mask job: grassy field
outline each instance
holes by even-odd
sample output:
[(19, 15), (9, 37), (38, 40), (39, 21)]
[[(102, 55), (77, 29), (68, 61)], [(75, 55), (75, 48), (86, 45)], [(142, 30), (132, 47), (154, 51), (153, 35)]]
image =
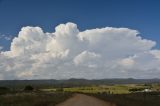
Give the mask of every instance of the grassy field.
[[(93, 86), (89, 86), (77, 87), (63, 88), (64, 93), (65, 92), (74, 92), (89, 93), (102, 93), (104, 92), (110, 94), (124, 94), (133, 93), (133, 90), (136, 89), (137, 89), (137, 93), (138, 91), (141, 92), (146, 89), (149, 89), (151, 91), (160, 91), (160, 85), (158, 84), (148, 84), (150, 85), (142, 84), (119, 84), (119, 85), (117, 84), (115, 85), (105, 85)], [(52, 92), (56, 91), (56, 88), (52, 88), (48, 89), (42, 89), (40, 90), (47, 91), (54, 91)]]
[(64, 88), (64, 91), (72, 92), (76, 92), (89, 93), (99, 93), (104, 92), (114, 94), (120, 94), (129, 93), (129, 87), (127, 86), (122, 85), (124, 86), (121, 85), (115, 85), (113, 86), (98, 86), (86, 87), (82, 87), (68, 88)]

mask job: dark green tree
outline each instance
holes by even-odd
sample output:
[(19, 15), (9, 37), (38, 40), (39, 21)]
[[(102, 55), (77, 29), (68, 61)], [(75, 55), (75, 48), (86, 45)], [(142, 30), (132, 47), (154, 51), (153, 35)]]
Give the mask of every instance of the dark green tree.
[(25, 85), (24, 91), (33, 91), (34, 89), (31, 85), (27, 85), (26, 87)]

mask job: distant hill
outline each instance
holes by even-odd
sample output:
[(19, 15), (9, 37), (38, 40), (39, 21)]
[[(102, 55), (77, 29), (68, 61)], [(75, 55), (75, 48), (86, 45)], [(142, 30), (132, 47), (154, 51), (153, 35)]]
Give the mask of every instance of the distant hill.
[(148, 83), (146, 84), (153, 83), (160, 83), (160, 79), (134, 79), (130, 78), (126, 79), (101, 79), (93, 80), (81, 79), (77, 79), (71, 78), (73, 79), (63, 80), (57, 80), (53, 79), (43, 80), (0, 80), (0, 86), (15, 87), (24, 87), (26, 85), (31, 85), (39, 87), (68, 87), (79, 86), (96, 85), (104, 85), (121, 84), (141, 84)]

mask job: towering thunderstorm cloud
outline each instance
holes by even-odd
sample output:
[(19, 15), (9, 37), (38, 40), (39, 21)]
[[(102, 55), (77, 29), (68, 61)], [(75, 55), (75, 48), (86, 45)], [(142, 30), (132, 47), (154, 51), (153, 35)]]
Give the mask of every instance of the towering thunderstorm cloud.
[(91, 29), (83, 31), (79, 31), (76, 24), (72, 23), (67, 23), (65, 24), (60, 24), (55, 28), (55, 32), (51, 33), (46, 33), (39, 27), (32, 27), (28, 26), (22, 28), (17, 37), (14, 38), (11, 44), (10, 51), (1, 51), (0, 56), (0, 79), (49, 79), (51, 78), (56, 79), (79, 78), (95, 79), (108, 78), (126, 78), (130, 77), (135, 78), (155, 78), (160, 77), (160, 50), (153, 49), (157, 42), (141, 38), (138, 31), (126, 28), (116, 28), (110, 27)]

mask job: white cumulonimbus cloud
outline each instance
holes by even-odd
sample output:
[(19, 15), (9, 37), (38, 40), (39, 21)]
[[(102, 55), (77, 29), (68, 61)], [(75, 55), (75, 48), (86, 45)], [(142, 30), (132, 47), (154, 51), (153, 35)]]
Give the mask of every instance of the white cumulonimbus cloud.
[(72, 23), (68, 23), (64, 24), (60, 24), (55, 28), (55, 32), (51, 33), (47, 33), (43, 31), (40, 27), (32, 27), (28, 26), (22, 28), (17, 37), (13, 38), (11, 44), (10, 51), (4, 51), (0, 53), (0, 79), (57, 79), (80, 78), (94, 79), (111, 78), (155, 78), (160, 77), (160, 51), (152, 48), (157, 44), (154, 41), (140, 38), (139, 31), (126, 28), (116, 28), (110, 27), (91, 29), (83, 31), (79, 31), (76, 24)]

